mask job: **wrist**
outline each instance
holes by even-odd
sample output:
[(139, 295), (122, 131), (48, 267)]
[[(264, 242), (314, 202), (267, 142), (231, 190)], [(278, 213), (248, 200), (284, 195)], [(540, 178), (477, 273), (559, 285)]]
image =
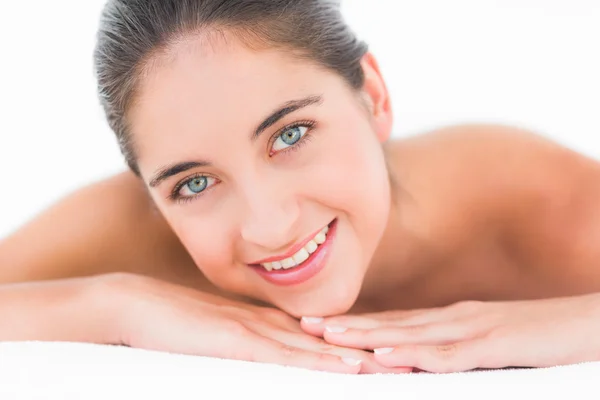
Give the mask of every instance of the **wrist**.
[(86, 291), (87, 300), (82, 302), (88, 306), (88, 311), (92, 316), (93, 321), (89, 321), (95, 328), (96, 336), (95, 341), (108, 344), (128, 345), (128, 334), (132, 320), (133, 310), (137, 302), (136, 287), (147, 277), (126, 273), (111, 273), (90, 278), (89, 290)]

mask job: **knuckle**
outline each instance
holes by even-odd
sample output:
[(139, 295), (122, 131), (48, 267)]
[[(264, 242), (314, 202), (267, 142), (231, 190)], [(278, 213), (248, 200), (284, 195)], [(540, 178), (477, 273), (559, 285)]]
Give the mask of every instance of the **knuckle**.
[(291, 346), (285, 344), (281, 344), (279, 348), (279, 352), (282, 357), (286, 359), (290, 359), (294, 357), (297, 353), (297, 349)]
[(459, 353), (459, 345), (455, 343), (448, 344), (438, 345), (434, 347), (434, 353), (437, 358), (445, 359), (456, 358)]
[(330, 354), (334, 353), (339, 348), (336, 346), (325, 342), (321, 342), (318, 347), (319, 351), (321, 354), (325, 353)]
[(329, 362), (331, 359), (331, 355), (324, 353), (317, 353), (315, 356), (315, 360), (317, 364), (321, 364)]
[(405, 333), (410, 336), (420, 336), (428, 332), (429, 327), (426, 325), (408, 325), (404, 327), (403, 328)]
[(326, 371), (331, 364), (333, 356), (327, 354), (321, 353), (317, 353), (311, 358), (310, 367), (311, 369), (320, 370)]

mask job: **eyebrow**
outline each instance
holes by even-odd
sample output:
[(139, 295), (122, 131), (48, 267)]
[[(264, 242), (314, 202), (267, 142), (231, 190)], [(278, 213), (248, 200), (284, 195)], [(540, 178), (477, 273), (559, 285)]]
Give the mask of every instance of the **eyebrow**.
[[(270, 115), (255, 129), (250, 138), (252, 142), (256, 141), (264, 131), (265, 131), (287, 115), (307, 106), (315, 104), (320, 104), (323, 100), (322, 96), (318, 95), (316, 96), (310, 96), (305, 98), (286, 102)], [(213, 164), (207, 161), (187, 161), (168, 165), (162, 168), (154, 175), (149, 184), (151, 188), (156, 187), (169, 178), (173, 176), (191, 169), (201, 167), (207, 167)]]
[(311, 96), (298, 100), (294, 100), (287, 102), (281, 106), (261, 123), (252, 135), (251, 140), (254, 141), (267, 129), (289, 114), (307, 106), (315, 104), (320, 104), (323, 100), (322, 96)]
[(164, 181), (172, 176), (179, 174), (193, 168), (211, 166), (211, 162), (201, 161), (189, 161), (187, 162), (177, 163), (164, 167), (160, 170), (155, 175), (152, 179), (149, 184), (150, 187), (153, 188), (159, 185)]

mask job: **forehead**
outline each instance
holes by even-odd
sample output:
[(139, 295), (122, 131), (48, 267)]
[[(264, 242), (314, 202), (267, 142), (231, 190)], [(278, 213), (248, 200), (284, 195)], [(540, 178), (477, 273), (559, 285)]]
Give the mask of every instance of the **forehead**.
[(248, 135), (253, 128), (276, 107), (288, 101), (326, 92), (340, 85), (340, 77), (310, 62), (291, 56), (284, 51), (272, 49), (252, 50), (235, 40), (209, 40), (199, 38), (176, 45), (164, 56), (151, 63), (140, 84), (137, 99), (129, 114), (129, 119), (140, 164), (146, 159), (166, 161), (164, 156), (175, 151), (177, 143), (197, 141), (200, 136), (205, 144), (218, 135), (234, 133)]

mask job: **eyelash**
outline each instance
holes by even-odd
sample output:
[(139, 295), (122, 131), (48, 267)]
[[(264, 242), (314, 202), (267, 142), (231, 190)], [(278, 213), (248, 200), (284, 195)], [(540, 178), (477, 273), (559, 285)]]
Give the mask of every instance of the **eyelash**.
[[(269, 149), (271, 149), (276, 139), (282, 135), (286, 131), (297, 128), (302, 127), (308, 128), (306, 132), (299, 141), (284, 150), (280, 150), (274, 153), (269, 152), (269, 157), (272, 157), (283, 152), (284, 155), (292, 151), (298, 151), (301, 147), (309, 142), (312, 138), (311, 132), (316, 125), (316, 122), (311, 120), (305, 120), (303, 121), (298, 121), (284, 127), (276, 132), (269, 141)], [(206, 189), (200, 193), (193, 196), (181, 196), (179, 193), (182, 188), (191, 181), (200, 177), (206, 177), (206, 174), (196, 174), (177, 183), (168, 197), (168, 200), (178, 203), (186, 203), (195, 200), (199, 198), (213, 187)]]
[(308, 128), (306, 132), (302, 138), (297, 142), (284, 150), (280, 150), (274, 153), (269, 152), (269, 157), (273, 157), (273, 156), (281, 153), (285, 154), (291, 151), (297, 151), (303, 145), (312, 138), (311, 133), (315, 126), (317, 122), (310, 120), (304, 120), (302, 121), (298, 121), (286, 126), (279, 130), (273, 135), (269, 141), (269, 149), (271, 149), (275, 141), (285, 132), (289, 130), (297, 128), (302, 127)]

